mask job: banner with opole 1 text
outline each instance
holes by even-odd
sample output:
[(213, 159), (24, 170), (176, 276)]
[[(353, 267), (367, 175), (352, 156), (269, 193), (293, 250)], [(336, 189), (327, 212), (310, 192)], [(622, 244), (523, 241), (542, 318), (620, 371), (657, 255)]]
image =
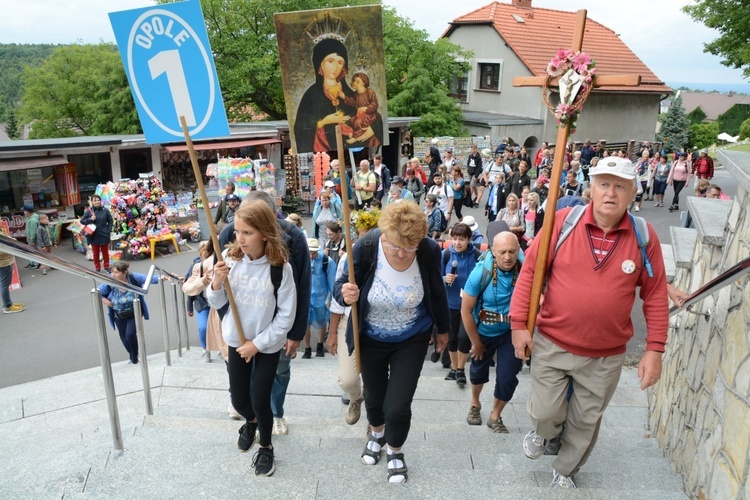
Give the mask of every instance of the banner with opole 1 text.
[(185, 140), (179, 117), (185, 117), (192, 140), (229, 136), (229, 129), (218, 80), (199, 1), (186, 1), (144, 8), (110, 13), (110, 19), (147, 143), (181, 142)]

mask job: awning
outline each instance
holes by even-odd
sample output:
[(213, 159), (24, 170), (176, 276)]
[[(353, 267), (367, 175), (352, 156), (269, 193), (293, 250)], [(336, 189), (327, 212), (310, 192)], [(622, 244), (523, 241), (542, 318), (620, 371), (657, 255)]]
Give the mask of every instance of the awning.
[(64, 165), (69, 163), (67, 159), (61, 155), (51, 155), (53, 156), (37, 157), (30, 157), (7, 160), (0, 160), (0, 171), (11, 171)]
[[(282, 141), (278, 139), (272, 139), (267, 139), (241, 140), (236, 141), (218, 142), (212, 143), (194, 144), (194, 150), (213, 150), (228, 149), (246, 147), (259, 145), (281, 143)], [(165, 146), (165, 149), (170, 152), (177, 152), (188, 151), (188, 148), (186, 144)]]

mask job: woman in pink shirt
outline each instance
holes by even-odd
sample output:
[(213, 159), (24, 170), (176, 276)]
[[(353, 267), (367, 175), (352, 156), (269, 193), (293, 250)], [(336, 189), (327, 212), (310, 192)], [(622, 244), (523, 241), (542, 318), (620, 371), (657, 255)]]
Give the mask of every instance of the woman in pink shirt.
[(688, 182), (691, 175), (691, 166), (688, 161), (686, 153), (680, 153), (679, 158), (672, 166), (666, 183), (673, 186), (674, 192), (674, 196), (669, 211), (679, 210), (679, 196), (680, 192)]

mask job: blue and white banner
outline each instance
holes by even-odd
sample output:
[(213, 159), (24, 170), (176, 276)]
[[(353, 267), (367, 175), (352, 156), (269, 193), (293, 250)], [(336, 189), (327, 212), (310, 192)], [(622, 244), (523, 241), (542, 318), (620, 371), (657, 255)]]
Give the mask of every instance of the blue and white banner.
[(229, 129), (218, 80), (199, 1), (186, 1), (152, 7), (109, 13), (110, 19), (146, 139), (149, 144), (181, 141), (184, 137), (179, 118), (184, 115), (191, 139), (205, 139), (229, 136)]

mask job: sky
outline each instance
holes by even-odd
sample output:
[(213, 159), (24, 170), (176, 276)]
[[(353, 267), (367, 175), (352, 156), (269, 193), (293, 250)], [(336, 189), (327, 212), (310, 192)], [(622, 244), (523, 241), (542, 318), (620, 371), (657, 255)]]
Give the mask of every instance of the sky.
[[(568, 10), (588, 9), (588, 17), (608, 27), (620, 35), (623, 41), (665, 82), (684, 82), (740, 84), (749, 82), (741, 77), (743, 72), (720, 65), (720, 58), (703, 52), (703, 44), (717, 37), (716, 32), (694, 21), (679, 10), (691, 0), (630, 0), (625, 3), (608, 0), (533, 0), (532, 7)], [(0, 32), (0, 43), (84, 43), (113, 42), (114, 38), (107, 13), (153, 5), (153, 0), (0, 0), (0, 10), (3, 14), (3, 26)], [(396, 8), (399, 14), (412, 20), (416, 28), (426, 30), (432, 39), (439, 37), (447, 28), (450, 21), (490, 3), (486, 0), (384, 0), (385, 4)]]

